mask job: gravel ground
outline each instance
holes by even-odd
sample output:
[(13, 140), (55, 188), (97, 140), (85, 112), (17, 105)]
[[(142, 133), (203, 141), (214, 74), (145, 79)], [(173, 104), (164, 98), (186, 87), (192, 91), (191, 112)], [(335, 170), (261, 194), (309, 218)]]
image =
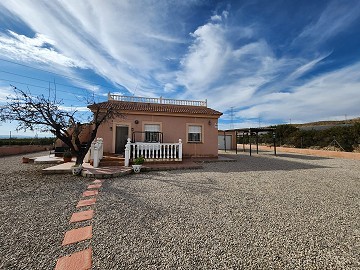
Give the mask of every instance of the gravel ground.
[(121, 178), (107, 179), (99, 195), (94, 220), (93, 253), (93, 269), (360, 269), (360, 161), (340, 159), (331, 159), (290, 154), (284, 154), (278, 157), (263, 154), (250, 157), (242, 153), (235, 157), (238, 162), (226, 163), (206, 163), (201, 170), (192, 170), (142, 173)]
[[(42, 175), (40, 171), (50, 165), (21, 164), (21, 160), (22, 154), (17, 156), (5, 157), (0, 158), (0, 200), (1, 204), (0, 211), (0, 269), (54, 269), (57, 258), (70, 251), (60, 247), (65, 233), (70, 228), (69, 221), (71, 215), (74, 211), (81, 194), (87, 188), (83, 178), (73, 177), (70, 175)], [(42, 153), (30, 154), (24, 156), (31, 157), (45, 155), (49, 152)]]

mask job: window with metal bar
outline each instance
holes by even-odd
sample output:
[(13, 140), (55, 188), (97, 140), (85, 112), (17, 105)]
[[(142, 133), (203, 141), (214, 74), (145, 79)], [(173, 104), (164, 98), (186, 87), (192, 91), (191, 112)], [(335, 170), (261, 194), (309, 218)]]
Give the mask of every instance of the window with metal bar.
[(160, 142), (160, 125), (158, 124), (146, 124), (144, 125), (145, 137), (145, 142)]

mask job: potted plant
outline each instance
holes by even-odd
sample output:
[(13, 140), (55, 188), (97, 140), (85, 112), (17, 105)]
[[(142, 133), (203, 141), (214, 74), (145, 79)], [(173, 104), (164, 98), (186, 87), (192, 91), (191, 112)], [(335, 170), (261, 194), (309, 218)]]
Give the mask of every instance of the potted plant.
[(65, 151), (63, 155), (63, 158), (64, 162), (70, 162), (72, 159), (72, 153), (69, 151)]
[(72, 174), (75, 175), (80, 175), (83, 168), (81, 164), (76, 164), (71, 167), (72, 171)]
[(135, 173), (139, 173), (141, 169), (142, 165), (143, 164), (145, 160), (143, 156), (139, 156), (139, 157), (135, 159), (132, 166)]

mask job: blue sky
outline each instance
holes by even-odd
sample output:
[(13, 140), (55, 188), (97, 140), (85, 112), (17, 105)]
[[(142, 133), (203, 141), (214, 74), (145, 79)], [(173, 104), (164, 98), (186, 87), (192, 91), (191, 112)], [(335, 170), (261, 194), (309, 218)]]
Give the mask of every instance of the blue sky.
[[(152, 1), (70, 1), (15, 1), (1, 0), (0, 5), (0, 105), (11, 92), (10, 83), (22, 89), (28, 89), (33, 94), (48, 94), (50, 88), (53, 94), (55, 81), (57, 97), (63, 99), (65, 107), (85, 110), (87, 98), (93, 96), (98, 101), (105, 101), (108, 92), (138, 96), (201, 100), (208, 99), (208, 106), (224, 113), (220, 120), (219, 128), (262, 126), (273, 124), (352, 118), (360, 115), (360, 0), (323, 1), (319, 0), (288, 1), (284, 0), (220, 1), (168, 1), (164, 0)], [(16, 133), (14, 124), (4, 123), (0, 125), (0, 134)]]

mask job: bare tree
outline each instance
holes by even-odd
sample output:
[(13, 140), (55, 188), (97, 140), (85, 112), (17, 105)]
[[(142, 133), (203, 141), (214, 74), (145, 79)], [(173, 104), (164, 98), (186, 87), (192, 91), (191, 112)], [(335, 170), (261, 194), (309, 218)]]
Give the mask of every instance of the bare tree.
[[(18, 125), (17, 130), (39, 130), (42, 132), (51, 132), (59, 139), (69, 147), (72, 153), (76, 154), (76, 164), (81, 165), (92, 143), (96, 136), (99, 126), (103, 123), (115, 117), (121, 116), (121, 113), (111, 107), (111, 106), (105, 110), (100, 108), (96, 103), (91, 104), (91, 108), (93, 112), (93, 119), (88, 123), (80, 123), (76, 110), (70, 111), (62, 108), (63, 102), (43, 95), (34, 96), (12, 85), (15, 93), (7, 98), (7, 104), (0, 108), (0, 121), (17, 121)], [(89, 125), (93, 126), (89, 138), (86, 142), (81, 142), (79, 136), (84, 128)]]

